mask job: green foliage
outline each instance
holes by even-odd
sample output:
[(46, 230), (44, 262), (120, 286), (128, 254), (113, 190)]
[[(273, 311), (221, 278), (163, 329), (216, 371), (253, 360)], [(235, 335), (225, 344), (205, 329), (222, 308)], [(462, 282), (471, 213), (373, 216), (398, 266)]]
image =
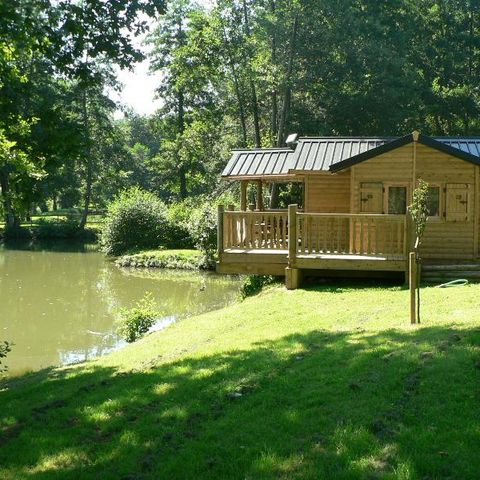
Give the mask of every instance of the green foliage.
[(2, 341), (1, 343), (0, 341), (0, 374), (8, 369), (8, 367), (4, 365), (2, 365), (3, 359), (5, 359), (7, 355), (11, 350), (12, 345), (11, 343), (6, 341)]
[(189, 229), (190, 219), (198, 201), (192, 198), (187, 198), (186, 200), (173, 203), (168, 207), (167, 217), (170, 224), (171, 238), (172, 240), (171, 245), (176, 248), (180, 249), (191, 248), (195, 247), (195, 241), (193, 240)]
[(215, 205), (205, 204), (193, 212), (189, 226), (189, 231), (196, 247), (203, 253), (203, 260), (202, 264), (204, 268), (212, 268), (215, 263), (215, 258), (217, 247), (217, 226), (218, 222), (217, 217), (217, 210)]
[(147, 251), (134, 254), (121, 256), (115, 263), (121, 267), (142, 268), (146, 267), (151, 268), (183, 269), (186, 270), (198, 270), (203, 264), (203, 255), (199, 252), (195, 250), (156, 250), (152, 251)]
[(138, 188), (132, 188), (122, 192), (108, 207), (101, 233), (101, 243), (105, 252), (110, 255), (119, 255), (129, 250), (136, 249), (149, 249), (168, 245), (171, 240), (170, 226), (167, 217), (167, 209), (163, 202), (150, 192), (143, 191)]
[(118, 332), (127, 342), (131, 343), (142, 337), (154, 324), (159, 314), (158, 309), (151, 292), (147, 292), (142, 299), (140, 299), (132, 309), (122, 309), (120, 312), (120, 318), (118, 328)]
[(68, 239), (77, 237), (81, 233), (78, 222), (74, 217), (67, 218), (59, 218), (41, 218), (37, 221), (37, 225), (33, 233), (34, 233), (35, 238), (42, 239)]
[(242, 298), (250, 297), (256, 294), (261, 291), (264, 286), (274, 283), (277, 279), (276, 277), (269, 275), (249, 275), (245, 280), (242, 286), (241, 291)]
[(429, 184), (421, 179), (418, 182), (418, 186), (414, 189), (412, 203), (408, 208), (408, 210), (412, 218), (414, 225), (416, 237), (419, 245), (422, 239), (428, 220), (428, 198)]

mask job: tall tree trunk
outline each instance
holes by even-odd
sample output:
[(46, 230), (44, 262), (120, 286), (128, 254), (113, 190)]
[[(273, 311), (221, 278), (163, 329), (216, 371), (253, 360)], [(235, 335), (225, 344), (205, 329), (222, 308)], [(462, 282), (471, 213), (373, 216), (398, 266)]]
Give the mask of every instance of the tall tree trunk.
[(5, 221), (7, 227), (12, 228), (19, 225), (19, 222), (13, 208), (11, 199), (10, 194), (9, 175), (3, 168), (0, 172), (0, 183), (2, 198), (2, 203), (4, 211)]
[(297, 11), (294, 20), (290, 48), (287, 71), (285, 81), (285, 86), (281, 113), (279, 122), (277, 138), (277, 146), (283, 146), (285, 139), (285, 129), (287, 124), (288, 116), (290, 112), (291, 100), (291, 85), (292, 81), (294, 57), (296, 52), (296, 43), (298, 28), (298, 21), (299, 15)]
[(87, 93), (85, 85), (82, 89), (81, 99), (82, 117), (84, 132), (85, 145), (84, 154), (84, 158), (86, 166), (86, 183), (85, 188), (84, 205), (79, 227), (80, 229), (84, 229), (86, 225), (88, 217), (88, 211), (91, 199), (93, 172), (93, 161), (90, 146), (90, 124), (88, 116)]
[(242, 133), (242, 146), (244, 149), (247, 145), (247, 132), (245, 110), (243, 97), (241, 94), (237, 71), (235, 65), (234, 57), (231, 48), (224, 25), (222, 25), (224, 41), (228, 59), (227, 61), (230, 69), (233, 81), (235, 93), (237, 101), (239, 116), (240, 125)]
[[(277, 92), (276, 85), (273, 85), (271, 96), (271, 105), (272, 109), (271, 116), (271, 131), (272, 139), (274, 139), (277, 132), (278, 126), (278, 97)], [(273, 67), (275, 67), (277, 62), (277, 46), (276, 29), (274, 28), (272, 32), (271, 45), (271, 62)], [(276, 0), (270, 0), (270, 11), (274, 20), (276, 17)]]
[[(181, 88), (178, 93), (178, 119), (178, 130), (180, 138), (183, 135), (185, 128), (184, 91)], [(187, 190), (186, 177), (186, 170), (185, 165), (181, 164), (179, 168), (179, 176), (180, 196), (182, 200), (186, 198), (188, 194)]]
[[(251, 67), (251, 58), (252, 56), (249, 45), (248, 52), (248, 57), (246, 60), (248, 71), (249, 80), (251, 93), (252, 97), (252, 108), (253, 118), (255, 137), (255, 146), (260, 149), (261, 146), (261, 135), (260, 126), (259, 111), (258, 100), (255, 83), (253, 77), (253, 71)], [(247, 6), (245, 1), (247, 0), (243, 0), (243, 9), (244, 19), (245, 35), (247, 39), (248, 43), (250, 39), (250, 31)]]

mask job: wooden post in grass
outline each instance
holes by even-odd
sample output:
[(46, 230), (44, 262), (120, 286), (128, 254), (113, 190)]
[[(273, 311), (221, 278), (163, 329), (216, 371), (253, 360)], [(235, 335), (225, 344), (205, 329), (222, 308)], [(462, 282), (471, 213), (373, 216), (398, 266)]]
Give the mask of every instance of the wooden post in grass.
[(298, 205), (294, 204), (288, 206), (288, 265), (285, 270), (285, 280), (287, 289), (295, 289), (299, 287), (300, 281), (300, 272), (295, 266), (298, 246), (297, 237), (297, 213)]
[(409, 252), (409, 279), (410, 301), (410, 316), (411, 324), (417, 324), (417, 311), (416, 300), (417, 278), (417, 260), (415, 252)]
[(218, 212), (217, 233), (217, 248), (219, 257), (223, 252), (224, 240), (223, 242), (224, 222), (224, 209), (223, 205), (219, 205), (218, 208)]

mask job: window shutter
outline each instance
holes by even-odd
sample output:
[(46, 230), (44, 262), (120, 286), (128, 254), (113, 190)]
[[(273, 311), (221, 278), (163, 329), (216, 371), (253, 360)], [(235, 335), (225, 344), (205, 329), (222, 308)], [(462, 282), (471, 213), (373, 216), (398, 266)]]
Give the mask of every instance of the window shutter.
[(470, 218), (471, 190), (471, 184), (446, 184), (446, 221), (453, 222), (468, 222)]
[(366, 183), (360, 183), (360, 213), (383, 213), (383, 184), (379, 182), (377, 183), (372, 182)]

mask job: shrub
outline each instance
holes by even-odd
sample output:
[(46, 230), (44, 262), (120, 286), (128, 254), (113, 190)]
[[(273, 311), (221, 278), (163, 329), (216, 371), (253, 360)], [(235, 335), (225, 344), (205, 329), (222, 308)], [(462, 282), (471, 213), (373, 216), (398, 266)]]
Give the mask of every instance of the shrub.
[(12, 344), (6, 341), (2, 341), (1, 343), (0, 341), (0, 373), (4, 372), (9, 368), (5, 366), (2, 366), (2, 359), (4, 359), (11, 350), (11, 348)]
[(127, 342), (132, 343), (144, 335), (154, 324), (158, 316), (158, 312), (156, 304), (150, 292), (148, 292), (142, 299), (138, 301), (134, 307), (130, 309), (122, 309), (120, 312), (120, 318), (118, 328), (118, 332)]
[(168, 209), (167, 218), (170, 225), (170, 242), (175, 248), (184, 249), (189, 249), (194, 247), (195, 243), (190, 234), (188, 226), (189, 225), (192, 212), (195, 208), (195, 206), (191, 198), (180, 202), (172, 203)]
[(241, 294), (243, 298), (247, 297), (252, 296), (261, 291), (264, 286), (274, 283), (276, 281), (276, 277), (269, 275), (249, 275), (245, 280), (241, 288)]
[(202, 252), (203, 256), (202, 266), (205, 268), (212, 268), (215, 263), (215, 258), (217, 247), (217, 210), (215, 205), (205, 204), (203, 207), (198, 209), (193, 212), (189, 227), (190, 234), (195, 243), (195, 246)]
[(34, 232), (34, 237), (40, 239), (53, 239), (72, 238), (78, 236), (80, 232), (79, 225), (75, 218), (70, 217), (65, 219), (56, 219), (42, 218), (38, 220), (36, 228)]
[(153, 194), (136, 188), (132, 188), (123, 192), (109, 205), (101, 234), (101, 243), (105, 252), (110, 255), (119, 255), (129, 250), (136, 249), (149, 249), (161, 246), (169, 246), (171, 242), (170, 226), (167, 217), (167, 210), (163, 202)]

